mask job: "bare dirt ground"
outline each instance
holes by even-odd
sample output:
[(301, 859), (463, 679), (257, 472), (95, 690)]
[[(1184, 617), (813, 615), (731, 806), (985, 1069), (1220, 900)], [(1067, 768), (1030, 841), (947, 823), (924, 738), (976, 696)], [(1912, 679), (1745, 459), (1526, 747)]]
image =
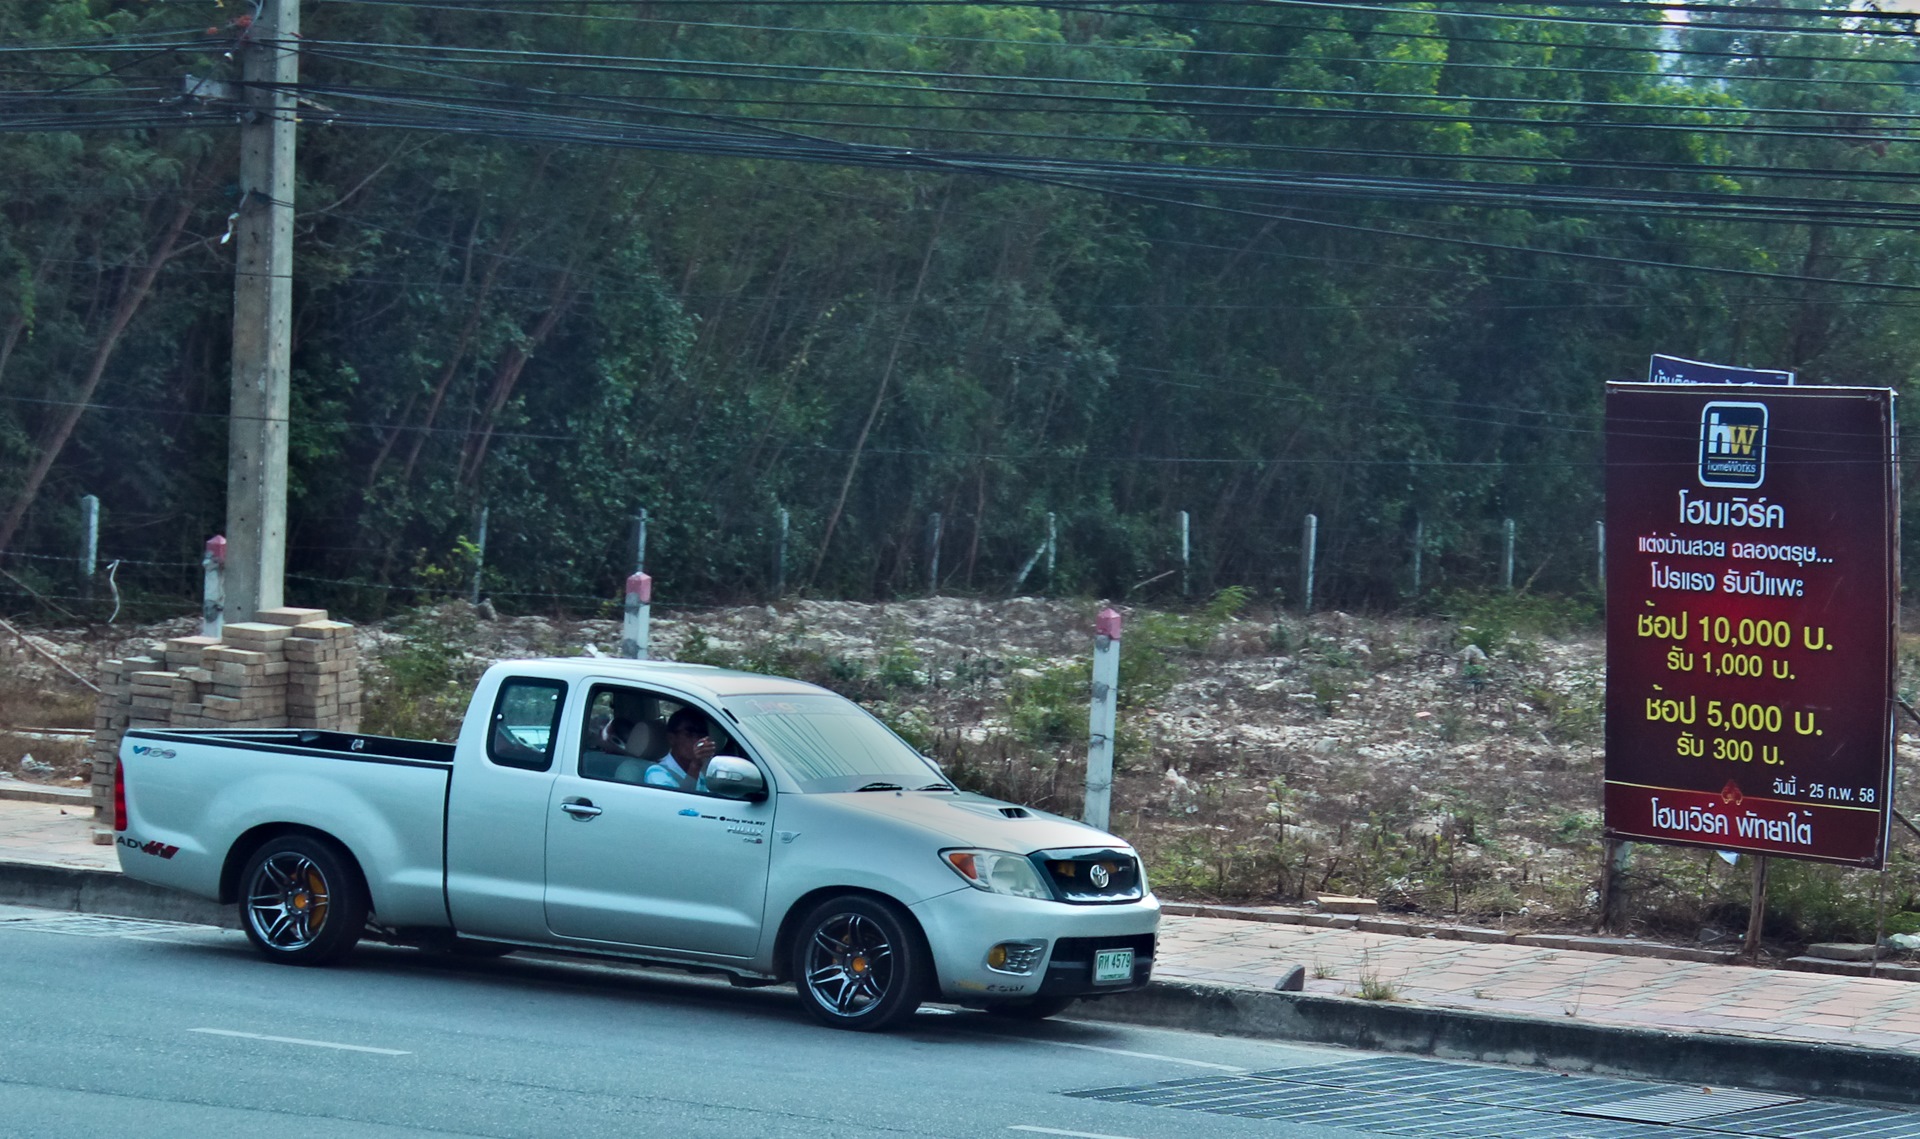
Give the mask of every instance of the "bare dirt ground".
[[(1376, 897), (1386, 909), (1513, 928), (1588, 929), (1595, 919), (1600, 848), (1602, 645), (1597, 625), (1494, 603), (1451, 620), (1271, 612), (1230, 597), (1205, 610), (1128, 612), (1113, 828), (1143, 849), (1156, 890), (1167, 899), (1245, 902), (1296, 901), (1324, 891)], [(801, 676), (857, 699), (938, 760), (962, 785), (1071, 815), (1081, 810), (1093, 601), (938, 598), (880, 604), (824, 602), (665, 611), (653, 624), (655, 655)], [(368, 732), (449, 738), (472, 679), (490, 661), (517, 656), (614, 654), (617, 623), (528, 617), (485, 618), (457, 602), (359, 631), (368, 676)], [(1783, 945), (1920, 930), (1920, 874), (1908, 836), (1895, 831), (1893, 867), (1886, 876), (1775, 860), (1768, 933)], [(92, 695), (12, 637), (0, 634), (0, 779), (81, 785)], [(1629, 873), (1629, 927), (1649, 937), (1714, 943), (1745, 926), (1748, 872), (1702, 850), (1638, 846)], [(158, 648), (165, 638), (199, 630), (188, 619), (130, 629), (33, 629), (33, 643), (85, 676), (106, 658)], [(1901, 791), (1920, 741), (1903, 732)]]

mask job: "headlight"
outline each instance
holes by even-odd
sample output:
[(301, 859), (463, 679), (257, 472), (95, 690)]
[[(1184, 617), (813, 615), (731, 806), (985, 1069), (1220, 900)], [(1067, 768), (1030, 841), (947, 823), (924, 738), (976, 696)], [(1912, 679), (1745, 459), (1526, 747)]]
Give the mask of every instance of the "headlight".
[(1025, 856), (1007, 852), (975, 849), (942, 851), (942, 859), (970, 885), (983, 891), (1013, 896), (1052, 900), (1054, 896)]

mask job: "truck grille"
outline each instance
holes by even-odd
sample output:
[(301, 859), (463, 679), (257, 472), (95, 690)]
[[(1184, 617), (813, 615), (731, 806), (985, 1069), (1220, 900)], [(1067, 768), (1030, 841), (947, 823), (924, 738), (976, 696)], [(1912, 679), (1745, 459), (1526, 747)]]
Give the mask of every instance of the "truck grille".
[(1040, 851), (1030, 856), (1060, 900), (1075, 904), (1113, 904), (1139, 900), (1144, 894), (1138, 860), (1130, 853), (1115, 849), (1088, 849)]

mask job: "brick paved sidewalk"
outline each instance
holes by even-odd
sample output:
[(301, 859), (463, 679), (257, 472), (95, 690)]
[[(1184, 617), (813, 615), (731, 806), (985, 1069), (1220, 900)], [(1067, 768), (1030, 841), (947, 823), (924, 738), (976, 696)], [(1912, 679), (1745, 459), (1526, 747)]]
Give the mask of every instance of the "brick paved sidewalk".
[(1411, 1004), (1676, 1032), (1704, 1032), (1920, 1052), (1920, 983), (1501, 944), (1487, 944), (1223, 919), (1170, 917), (1164, 921), (1156, 978), (1270, 990), (1294, 963), (1306, 967), (1308, 994), (1357, 996), (1366, 976), (1393, 990), (1395, 999)]
[[(1655, 1030), (1713, 1033), (1920, 1052), (1920, 984), (1507, 944), (1492, 944), (1217, 918), (1168, 916), (1165, 920), (1155, 974), (1157, 978), (1268, 991), (1297, 964), (1306, 968), (1308, 994), (1358, 996), (1364, 978), (1372, 978), (1406, 1004)], [(0, 859), (88, 869), (118, 869), (112, 847), (91, 844), (91, 817), (84, 807), (0, 800)]]
[(92, 844), (92, 807), (83, 803), (65, 805), (0, 799), (0, 859), (31, 862), (87, 869), (119, 869), (113, 846)]

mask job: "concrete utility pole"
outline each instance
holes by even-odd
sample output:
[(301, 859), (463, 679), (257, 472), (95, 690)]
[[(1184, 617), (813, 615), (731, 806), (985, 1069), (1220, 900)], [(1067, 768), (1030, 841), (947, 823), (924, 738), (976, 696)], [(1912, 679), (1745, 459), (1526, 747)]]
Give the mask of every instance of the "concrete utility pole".
[(240, 44), (243, 78), (239, 200), (233, 229), (236, 265), (228, 473), (226, 590), (229, 610), (250, 621), (257, 610), (284, 604), (295, 131), (299, 0), (264, 0)]

